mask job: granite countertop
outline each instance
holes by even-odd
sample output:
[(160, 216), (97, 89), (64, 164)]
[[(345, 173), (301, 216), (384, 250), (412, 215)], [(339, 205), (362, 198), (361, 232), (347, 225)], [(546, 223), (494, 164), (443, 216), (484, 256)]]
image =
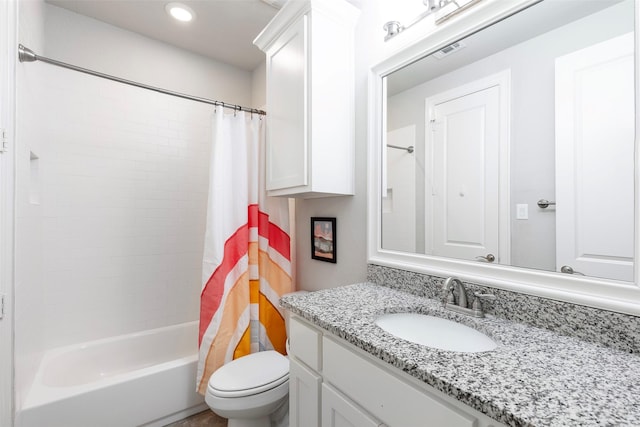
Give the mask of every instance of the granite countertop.
[[(450, 396), (503, 423), (512, 426), (640, 426), (640, 357), (537, 328), (494, 317), (479, 319), (442, 309), (440, 302), (370, 283), (362, 283), (304, 294), (289, 295), (281, 299), (281, 305), (285, 308)], [(476, 353), (460, 353), (435, 349), (406, 341), (388, 334), (373, 323), (379, 314), (408, 311), (429, 314), (458, 321), (485, 333), (499, 343), (494, 351)]]

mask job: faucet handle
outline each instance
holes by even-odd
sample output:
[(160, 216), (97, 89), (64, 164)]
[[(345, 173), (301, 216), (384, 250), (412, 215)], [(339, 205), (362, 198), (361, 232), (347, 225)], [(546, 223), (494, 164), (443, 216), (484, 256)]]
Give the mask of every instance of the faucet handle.
[(474, 292), (474, 300), (472, 304), (472, 309), (474, 312), (474, 316), (479, 317), (484, 317), (484, 312), (481, 300), (482, 299), (496, 300), (496, 296), (492, 294), (484, 293)]

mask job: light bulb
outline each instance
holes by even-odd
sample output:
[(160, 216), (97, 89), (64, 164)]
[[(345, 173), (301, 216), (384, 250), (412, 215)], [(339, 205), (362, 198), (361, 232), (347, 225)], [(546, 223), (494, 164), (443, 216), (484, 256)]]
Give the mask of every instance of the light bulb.
[(173, 2), (175, 3), (170, 3), (166, 5), (165, 9), (169, 15), (171, 15), (173, 18), (183, 22), (187, 22), (192, 21), (195, 16), (195, 14), (193, 10), (187, 6), (183, 4)]

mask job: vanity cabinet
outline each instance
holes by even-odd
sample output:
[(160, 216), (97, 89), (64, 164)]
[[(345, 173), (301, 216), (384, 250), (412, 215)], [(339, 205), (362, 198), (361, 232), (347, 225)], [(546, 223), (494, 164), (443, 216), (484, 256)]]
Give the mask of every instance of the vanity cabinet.
[(385, 425), (378, 420), (334, 387), (323, 381), (322, 371), (323, 357), (323, 333), (318, 329), (310, 325), (298, 317), (292, 317), (289, 324), (290, 357), (289, 388), (289, 421), (291, 427), (376, 427)]
[(321, 369), (321, 343), (322, 335), (319, 330), (306, 324), (302, 321), (291, 319), (289, 326), (289, 344), (290, 368), (289, 379), (290, 389), (289, 393), (290, 401), (290, 412), (289, 417), (291, 426), (320, 427), (321, 393), (322, 376), (318, 373)]
[[(412, 426), (483, 427), (504, 427), (500, 423), (374, 357), (328, 332), (320, 330), (297, 316), (292, 316), (290, 325), (291, 359), (290, 384), (290, 422), (292, 427), (320, 426), (324, 427), (341, 426), (377, 426), (400, 427)], [(316, 364), (312, 369), (305, 360)]]
[(266, 188), (268, 196), (280, 196), (306, 198), (354, 194), (354, 27), (359, 11), (345, 0), (307, 0), (288, 2), (253, 42), (266, 53), (266, 85), (267, 107), (266, 148)]

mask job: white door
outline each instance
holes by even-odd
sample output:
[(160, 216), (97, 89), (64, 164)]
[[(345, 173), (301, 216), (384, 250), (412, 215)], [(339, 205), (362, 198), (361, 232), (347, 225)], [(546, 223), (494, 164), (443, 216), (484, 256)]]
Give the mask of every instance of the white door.
[(415, 124), (387, 132), (386, 167), (386, 191), (383, 195), (382, 202), (382, 247), (385, 249), (402, 251), (416, 253), (416, 176), (415, 151), (411, 152), (400, 147), (415, 147)]
[(634, 232), (634, 55), (633, 32), (569, 54), (556, 59), (556, 267), (558, 271), (579, 273), (592, 276), (633, 282)]
[(431, 184), (427, 186), (428, 219), (427, 228), (427, 248), (431, 247), (431, 254), (462, 259), (509, 263), (508, 192), (502, 187), (509, 180), (503, 175), (509, 171), (504, 163), (508, 145), (508, 82), (507, 78), (487, 79), (469, 84), (448, 93), (442, 94), (427, 100), (427, 112), (430, 123), (427, 129), (427, 152), (431, 151), (431, 158), (424, 163), (430, 165)]

